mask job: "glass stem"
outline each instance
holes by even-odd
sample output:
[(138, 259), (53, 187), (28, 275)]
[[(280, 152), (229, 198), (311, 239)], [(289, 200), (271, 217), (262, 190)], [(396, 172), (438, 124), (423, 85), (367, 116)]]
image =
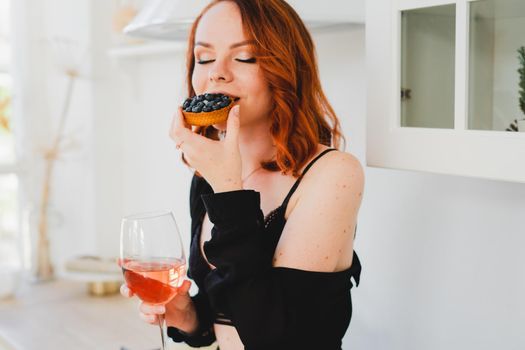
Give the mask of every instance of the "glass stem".
[(161, 335), (161, 339), (162, 345), (161, 350), (166, 350), (165, 332), (164, 330), (165, 318), (163, 313), (162, 315), (158, 315), (158, 323)]

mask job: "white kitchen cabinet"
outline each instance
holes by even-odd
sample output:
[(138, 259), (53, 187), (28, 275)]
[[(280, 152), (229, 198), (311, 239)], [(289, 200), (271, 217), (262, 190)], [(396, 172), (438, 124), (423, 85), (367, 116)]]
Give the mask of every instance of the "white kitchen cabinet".
[(519, 108), (518, 48), (525, 45), (525, 0), (459, 0), (455, 1), (423, 0), (371, 0), (366, 2), (367, 98), (367, 165), (371, 166), (485, 178), (525, 183), (525, 132), (504, 131), (517, 119), (525, 119), (525, 112)]

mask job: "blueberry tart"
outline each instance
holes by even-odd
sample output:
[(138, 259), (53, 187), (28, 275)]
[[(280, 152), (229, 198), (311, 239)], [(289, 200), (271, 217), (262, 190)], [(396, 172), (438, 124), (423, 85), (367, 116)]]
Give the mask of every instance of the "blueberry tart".
[(208, 126), (221, 123), (227, 120), (230, 109), (233, 107), (233, 103), (236, 99), (220, 93), (206, 93), (201, 95), (197, 95), (184, 101), (182, 108), (183, 114), (187, 123), (196, 126)]

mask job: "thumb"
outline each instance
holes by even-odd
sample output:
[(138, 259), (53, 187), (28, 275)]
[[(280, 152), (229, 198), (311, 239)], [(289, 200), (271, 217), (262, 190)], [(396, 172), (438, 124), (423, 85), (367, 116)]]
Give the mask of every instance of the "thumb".
[(225, 140), (227, 143), (231, 143), (238, 144), (238, 137), (240, 125), (240, 115), (239, 110), (240, 108), (238, 104), (230, 110), (227, 122), (227, 130)]
[(187, 280), (185, 280), (181, 286), (179, 290), (179, 294), (186, 294), (188, 293), (191, 286), (191, 281)]

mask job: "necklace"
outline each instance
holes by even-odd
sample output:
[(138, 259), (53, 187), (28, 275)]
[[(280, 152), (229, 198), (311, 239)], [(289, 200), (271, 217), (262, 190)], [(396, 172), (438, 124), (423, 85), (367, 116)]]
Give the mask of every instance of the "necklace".
[(249, 173), (246, 177), (242, 178), (242, 183), (243, 183), (249, 178), (256, 172), (263, 167), (261, 166), (259, 166)]

